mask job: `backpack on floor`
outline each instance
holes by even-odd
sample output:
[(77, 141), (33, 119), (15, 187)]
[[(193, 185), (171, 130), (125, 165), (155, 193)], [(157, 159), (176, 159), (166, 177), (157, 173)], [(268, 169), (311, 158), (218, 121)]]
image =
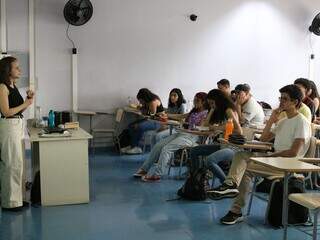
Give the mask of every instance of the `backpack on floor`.
[[(272, 194), (272, 197), (270, 201), (270, 206), (267, 215), (268, 222), (271, 226), (276, 227), (282, 227), (282, 211), (283, 189), (283, 181), (278, 181), (280, 182), (275, 183)], [(305, 224), (308, 220), (308, 209), (296, 203), (289, 201), (288, 216), (288, 224)], [(295, 178), (290, 178), (288, 186), (288, 190), (289, 194), (294, 193), (304, 193), (305, 191), (303, 181), (299, 179)]]
[[(131, 143), (131, 138), (129, 133), (129, 129), (124, 129), (119, 135), (118, 137), (120, 146), (122, 148), (129, 146)], [(118, 145), (116, 145), (117, 147), (118, 149)], [(117, 150), (120, 151), (120, 149)]]
[(186, 180), (186, 181), (182, 187), (178, 190), (177, 195), (184, 199), (199, 201), (204, 200), (207, 198), (207, 190), (210, 188), (208, 180), (210, 175), (208, 170), (204, 168), (201, 168), (189, 173), (189, 175)]

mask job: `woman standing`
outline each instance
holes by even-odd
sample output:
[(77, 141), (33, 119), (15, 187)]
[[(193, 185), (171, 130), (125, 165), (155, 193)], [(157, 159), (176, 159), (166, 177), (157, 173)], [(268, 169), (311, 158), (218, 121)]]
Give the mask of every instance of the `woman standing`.
[(23, 207), (23, 191), (24, 185), (22, 180), (24, 163), (23, 162), (23, 150), (22, 140), (24, 131), (23, 126), (23, 111), (33, 103), (33, 99), (34, 93), (28, 89), (27, 94), (27, 98), (24, 100), (20, 94), (16, 86), (17, 81), (21, 75), (21, 72), (18, 60), (13, 57), (6, 57), (0, 60), (0, 110), (1, 114), (0, 125), (0, 149), (1, 153), (0, 168), (1, 196), (1, 206), (3, 211), (21, 211)]

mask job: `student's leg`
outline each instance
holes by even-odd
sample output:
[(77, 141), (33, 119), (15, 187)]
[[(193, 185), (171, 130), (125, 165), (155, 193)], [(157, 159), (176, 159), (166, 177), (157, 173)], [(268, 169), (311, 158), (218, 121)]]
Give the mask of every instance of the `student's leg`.
[(224, 182), (229, 185), (236, 184), (236, 186), (239, 186), (243, 176), (247, 168), (247, 166), (249, 158), (253, 156), (253, 153), (249, 152), (247, 152), (241, 151), (243, 152), (237, 152), (234, 157), (228, 174)]
[(201, 160), (199, 159), (200, 157), (209, 155), (219, 150), (220, 149), (220, 145), (216, 144), (213, 144), (209, 145), (200, 145), (192, 148), (190, 151), (191, 164), (190, 169), (192, 170), (197, 169), (201, 166), (200, 165)]
[(146, 120), (137, 124), (134, 128), (130, 128), (131, 143), (132, 147), (136, 147), (138, 146), (140, 141), (143, 136), (144, 132), (151, 130), (156, 130), (160, 128), (160, 123), (159, 123), (155, 121), (150, 121)]
[(177, 134), (175, 139), (174, 139), (169, 143), (163, 147), (159, 157), (159, 161), (156, 164), (154, 170), (152, 174), (155, 175), (161, 176), (166, 170), (168, 166), (168, 163), (170, 160), (175, 151), (176, 151), (183, 148), (184, 147), (189, 147), (194, 145), (198, 139), (198, 137), (190, 134)]
[(258, 174), (263, 177), (272, 176), (283, 176), (283, 173), (276, 171), (264, 166), (252, 163), (249, 163), (247, 168), (238, 188), (239, 192), (238, 196), (235, 198), (233, 204), (231, 208), (231, 211), (235, 213), (241, 213), (241, 209), (246, 206), (246, 202), (251, 185), (250, 184), (252, 179), (254, 175), (249, 171), (251, 170), (263, 172), (263, 174)]
[(235, 154), (235, 151), (231, 149), (227, 148), (225, 148), (217, 151), (208, 156), (206, 163), (207, 163), (208, 168), (212, 171), (214, 176), (215, 176), (219, 179), (222, 184), (225, 179), (225, 174), (221, 168), (219, 167), (218, 163), (223, 161), (227, 161), (231, 162)]
[[(155, 142), (157, 143), (163, 139), (169, 136), (170, 136), (170, 129), (165, 129), (165, 130), (158, 132), (155, 137)], [(173, 134), (176, 133), (175, 129), (174, 131), (173, 129)]]
[(153, 164), (158, 161), (159, 157), (163, 147), (176, 138), (176, 134), (169, 136), (168, 137), (163, 139), (154, 146), (151, 151), (148, 157), (144, 162), (141, 168), (142, 169), (146, 172), (148, 172), (150, 168), (151, 168)]

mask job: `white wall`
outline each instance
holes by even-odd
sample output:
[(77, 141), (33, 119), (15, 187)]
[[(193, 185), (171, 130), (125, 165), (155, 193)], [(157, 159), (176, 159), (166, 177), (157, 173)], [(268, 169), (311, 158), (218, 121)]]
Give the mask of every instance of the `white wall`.
[[(128, 96), (135, 96), (139, 88), (147, 87), (159, 94), (166, 104), (169, 89), (176, 87), (181, 88), (189, 100), (196, 91), (207, 91), (215, 87), (218, 80), (222, 78), (229, 78), (233, 85), (244, 82), (250, 83), (257, 99), (277, 104), (278, 89), (285, 84), (292, 83), (295, 78), (308, 75), (309, 34), (307, 30), (314, 16), (320, 9), (320, 2), (316, 0), (223, 0), (160, 0), (92, 0), (94, 7), (94, 16), (85, 26), (71, 27), (71, 35), (79, 49), (79, 109), (106, 110), (125, 104)], [(38, 78), (38, 102), (46, 113), (50, 108), (59, 110), (71, 109), (71, 45), (65, 35), (67, 25), (63, 17), (63, 8), (66, 0), (36, 0), (36, 74)], [(25, 30), (26, 23), (19, 16), (26, 16), (27, 0), (10, 0), (8, 11), (11, 20), (8, 25), (10, 47), (19, 49), (28, 46)], [(319, 38), (313, 36), (312, 40), (316, 55), (320, 58)], [(187, 16), (192, 13), (199, 15), (198, 22), (191, 22)], [(315, 68), (319, 69), (320, 62), (317, 60)], [(318, 69), (316, 81), (319, 81), (320, 73)]]

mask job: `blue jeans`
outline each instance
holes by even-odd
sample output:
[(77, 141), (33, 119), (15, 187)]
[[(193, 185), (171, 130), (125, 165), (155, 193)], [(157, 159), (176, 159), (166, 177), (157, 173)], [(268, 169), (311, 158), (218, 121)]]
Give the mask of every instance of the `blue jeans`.
[(132, 147), (136, 147), (139, 146), (139, 143), (143, 136), (143, 134), (147, 131), (160, 129), (161, 124), (155, 121), (141, 120), (143, 121), (133, 123), (129, 125), (129, 132), (131, 139), (131, 145)]
[(154, 146), (151, 151), (148, 158), (144, 162), (141, 168), (148, 173), (148, 176), (155, 175), (160, 176), (164, 174), (168, 168), (168, 164), (171, 158), (176, 151), (185, 147), (191, 147), (195, 145), (199, 137), (194, 135), (182, 133), (177, 133), (167, 137), (163, 139)]
[(201, 167), (199, 157), (202, 156), (207, 156), (207, 158), (204, 162), (205, 167), (207, 167), (214, 175), (216, 177), (220, 180), (221, 183), (225, 180), (226, 176), (222, 169), (219, 167), (218, 163), (223, 161), (227, 161), (231, 162), (235, 154), (234, 150), (228, 148), (220, 149), (220, 145), (214, 144), (212, 145), (200, 145), (195, 147), (191, 149), (190, 155), (191, 159), (191, 170), (194, 170)]

